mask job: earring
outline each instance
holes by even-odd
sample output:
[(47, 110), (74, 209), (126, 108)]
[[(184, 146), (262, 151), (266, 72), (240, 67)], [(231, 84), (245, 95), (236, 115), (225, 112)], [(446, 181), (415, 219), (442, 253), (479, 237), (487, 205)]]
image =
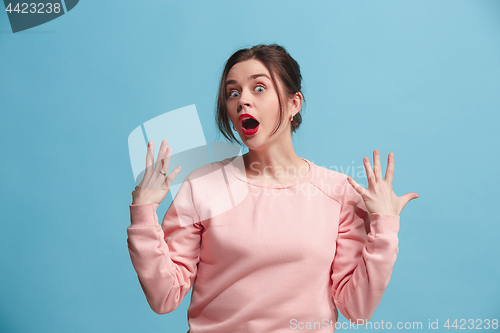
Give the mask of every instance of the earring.
[(293, 113), (290, 119), (292, 122), (293, 120)]

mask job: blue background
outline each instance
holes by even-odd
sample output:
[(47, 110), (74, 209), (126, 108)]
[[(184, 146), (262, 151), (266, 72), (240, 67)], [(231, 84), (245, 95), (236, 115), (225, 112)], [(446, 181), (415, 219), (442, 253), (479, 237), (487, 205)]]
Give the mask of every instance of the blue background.
[[(1, 168), (2, 173), (0, 244), (0, 332), (186, 332), (190, 292), (176, 311), (160, 317), (149, 308), (128, 255), (126, 229), (130, 223), (129, 206), (134, 183), (126, 141), (131, 131), (150, 118), (195, 103), (207, 141), (224, 141), (216, 130), (214, 113), (217, 87), (225, 60), (238, 49), (261, 43), (278, 43), (284, 46), (301, 66), (306, 101), (301, 128), (293, 137), (296, 154), (324, 167), (363, 171), (362, 158), (380, 149), (384, 175), (389, 151), (395, 154), (394, 192), (399, 196), (415, 191), (421, 198), (409, 202), (401, 214), (399, 254), (389, 286), (371, 321), (416, 322), (439, 321), (440, 331), (447, 319), (500, 319), (500, 273), (497, 217), (499, 178), (498, 126), (500, 119), (500, 0), (271, 1), (81, 1), (70, 13), (28, 31), (12, 34), (6, 12), (0, 13), (0, 52)], [(354, 178), (366, 187), (366, 178)]]

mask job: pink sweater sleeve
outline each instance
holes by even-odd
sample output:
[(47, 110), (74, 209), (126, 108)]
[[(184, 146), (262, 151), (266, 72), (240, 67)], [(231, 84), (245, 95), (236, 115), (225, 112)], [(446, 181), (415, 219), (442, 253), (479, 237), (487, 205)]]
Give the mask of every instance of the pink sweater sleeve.
[(332, 266), (333, 297), (336, 305), (344, 316), (352, 322), (360, 324), (364, 321), (370, 320), (388, 285), (397, 256), (398, 252), (399, 215), (369, 214), (362, 198), (346, 180), (346, 182), (340, 215), (336, 254)]
[(160, 227), (156, 211), (158, 204), (130, 205), (131, 225), (127, 228), (128, 240), (128, 247), (132, 263), (151, 309), (158, 314), (163, 314), (171, 312), (177, 308), (190, 289), (196, 276), (199, 257), (202, 226), (198, 223), (189, 223), (189, 221), (199, 221), (192, 203), (189, 181), (185, 181), (167, 211)]

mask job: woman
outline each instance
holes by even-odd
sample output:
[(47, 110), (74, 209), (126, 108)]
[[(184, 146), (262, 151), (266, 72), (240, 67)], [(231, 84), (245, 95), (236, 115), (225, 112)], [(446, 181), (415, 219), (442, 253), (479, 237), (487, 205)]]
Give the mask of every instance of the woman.
[(296, 329), (308, 329), (317, 332), (333, 332), (338, 318), (337, 307), (347, 319), (359, 325), (370, 319), (379, 303), (388, 284), (398, 251), (399, 214), (408, 201), (419, 196), (414, 192), (398, 198), (392, 190), (394, 167), (393, 153), (389, 155), (386, 176), (382, 179), (379, 153), (375, 149), (373, 171), (368, 158), (363, 158), (369, 185), (367, 190), (345, 175), (319, 166), (295, 154), (291, 136), (300, 124), (303, 99), (299, 66), (283, 47), (273, 44), (238, 50), (227, 62), (220, 82), (217, 112), (219, 130), (231, 141), (236, 140), (231, 125), (249, 150), (239, 165), (236, 158), (211, 163), (190, 173), (179, 189), (160, 226), (155, 210), (168, 192), (171, 183), (180, 170), (179, 166), (165, 178), (171, 152), (164, 139), (154, 164), (154, 142), (149, 142), (146, 163), (146, 172), (140, 185), (132, 192), (131, 223), (127, 230), (130, 256), (149, 305), (158, 315), (174, 311), (193, 285), (192, 297), (188, 312), (189, 333), (214, 332), (286, 332)]

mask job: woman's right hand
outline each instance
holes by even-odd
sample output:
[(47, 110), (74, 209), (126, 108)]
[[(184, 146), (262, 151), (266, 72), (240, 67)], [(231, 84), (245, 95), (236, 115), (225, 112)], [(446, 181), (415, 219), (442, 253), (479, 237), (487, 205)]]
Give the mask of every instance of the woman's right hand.
[[(146, 170), (141, 182), (132, 193), (133, 200), (132, 205), (146, 204), (155, 203), (160, 204), (166, 196), (173, 180), (181, 170), (181, 166), (177, 166), (166, 178), (165, 175), (168, 169), (172, 148), (167, 146), (169, 141), (163, 140), (157, 157), (156, 166), (154, 162), (154, 141), (149, 141), (146, 158)], [(161, 170), (164, 174), (160, 174)]]

